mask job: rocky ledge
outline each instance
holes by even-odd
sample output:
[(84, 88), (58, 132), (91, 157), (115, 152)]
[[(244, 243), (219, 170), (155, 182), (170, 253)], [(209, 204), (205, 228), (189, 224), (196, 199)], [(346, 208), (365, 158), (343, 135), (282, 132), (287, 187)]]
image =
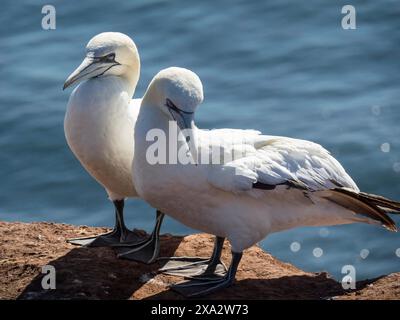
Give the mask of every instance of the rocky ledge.
[[(182, 279), (156, 273), (161, 266), (161, 262), (148, 265), (117, 259), (111, 248), (92, 248), (76, 247), (65, 242), (67, 238), (86, 236), (108, 231), (108, 229), (50, 223), (14, 223), (0, 222), (0, 299), (182, 299), (182, 297), (169, 289), (169, 285)], [(245, 251), (234, 285), (206, 298), (213, 299), (400, 299), (400, 273), (395, 273), (375, 279), (358, 282), (355, 290), (344, 290), (341, 285), (326, 273), (311, 273), (302, 271), (290, 264), (282, 262), (255, 246)], [(213, 239), (210, 235), (198, 234), (184, 237), (168, 235), (161, 236), (161, 256), (181, 255), (192, 256), (207, 256), (212, 252)], [(56, 271), (56, 290), (44, 290), (41, 284), (43, 276), (41, 268), (46, 265), (53, 265)], [(227, 265), (230, 257), (228, 244), (226, 242), (222, 258)]]

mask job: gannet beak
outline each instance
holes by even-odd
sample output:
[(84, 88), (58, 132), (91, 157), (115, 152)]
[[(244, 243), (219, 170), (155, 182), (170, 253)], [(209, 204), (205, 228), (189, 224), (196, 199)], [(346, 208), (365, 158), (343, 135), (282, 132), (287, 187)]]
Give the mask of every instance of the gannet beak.
[(96, 68), (95, 60), (94, 59), (90, 57), (86, 57), (78, 68), (73, 71), (66, 80), (63, 86), (63, 90), (75, 83), (82, 80), (90, 78), (92, 76), (90, 76)]
[(194, 130), (194, 112), (188, 112), (180, 109), (173, 104), (171, 100), (167, 99), (166, 105), (172, 117), (176, 122), (178, 126), (185, 138), (187, 144), (188, 144), (190, 152), (194, 161), (197, 165), (197, 155), (195, 141)]
[(191, 132), (194, 126), (194, 122), (193, 115), (191, 114), (178, 113), (177, 116), (174, 117), (180, 130), (184, 133), (186, 141), (187, 142), (189, 143), (191, 138)]
[[(172, 117), (177, 123), (177, 124), (181, 131), (185, 132), (189, 132), (193, 129), (194, 123), (194, 113), (192, 112), (188, 112), (180, 109), (169, 99), (166, 100), (166, 105)], [(186, 139), (186, 143), (190, 141), (190, 135), (185, 135)]]
[(103, 61), (97, 58), (91, 57), (86, 57), (78, 68), (68, 77), (63, 86), (63, 90), (75, 83), (78, 83), (84, 80), (98, 76), (103, 75), (107, 71), (114, 66), (120, 64), (114, 61), (108, 62)]

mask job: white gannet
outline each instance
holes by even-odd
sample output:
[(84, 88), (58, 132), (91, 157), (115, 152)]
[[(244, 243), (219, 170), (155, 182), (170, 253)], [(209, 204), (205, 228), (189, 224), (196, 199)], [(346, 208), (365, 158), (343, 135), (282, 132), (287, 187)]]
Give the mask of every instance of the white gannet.
[[(345, 224), (357, 222), (380, 224), (392, 231), (396, 231), (396, 224), (386, 213), (399, 213), (400, 203), (375, 195), (360, 192), (358, 187), (335, 158), (320, 145), (312, 142), (284, 137), (263, 135), (258, 131), (225, 129), (207, 131), (198, 129), (193, 122), (196, 108), (203, 100), (202, 84), (197, 75), (188, 70), (174, 67), (160, 71), (152, 80), (143, 98), (135, 128), (135, 157), (133, 163), (133, 180), (140, 196), (154, 207), (164, 212), (188, 226), (217, 236), (214, 251), (210, 259), (192, 263), (182, 267), (163, 268), (162, 270), (187, 276), (193, 280), (173, 286), (175, 290), (190, 296), (204, 295), (232, 284), (243, 250), (257, 243), (269, 234), (295, 227)], [(148, 161), (155, 142), (146, 135), (154, 128), (166, 135), (167, 144), (177, 143), (177, 155), (192, 155), (192, 162), (179, 161), (175, 164)], [(220, 261), (221, 249), (225, 238), (229, 239), (232, 250), (232, 260), (227, 272), (221, 276), (220, 272), (214, 272)], [(204, 150), (211, 150), (211, 156), (218, 160), (222, 154), (232, 156), (229, 160), (218, 163), (203, 160), (200, 156)], [(179, 139), (169, 131), (171, 123), (176, 123), (180, 130)], [(223, 150), (215, 158), (213, 149), (209, 147), (219, 142)], [(206, 262), (207, 268), (192, 268)], [(203, 141), (211, 141), (210, 146)], [(198, 270), (205, 270), (201, 275)]]
[(131, 168), (134, 153), (134, 127), (140, 105), (141, 99), (132, 99), (140, 74), (140, 59), (135, 43), (125, 34), (113, 32), (106, 32), (97, 35), (88, 42), (86, 49), (86, 57), (78, 68), (69, 76), (64, 85), (64, 89), (76, 83), (81, 83), (72, 91), (67, 108), (64, 123), (65, 136), (71, 150), (90, 175), (105, 188), (110, 200), (114, 202), (116, 219), (115, 226), (112, 232), (94, 237), (75, 239), (68, 240), (72, 244), (91, 246), (130, 246), (130, 254), (125, 257), (144, 262), (151, 262), (157, 257), (159, 250), (159, 231), (163, 217), (162, 212), (157, 212), (156, 225), (149, 239), (140, 237), (125, 226), (123, 215), (124, 199), (128, 197), (138, 197), (137, 193), (131, 179)]

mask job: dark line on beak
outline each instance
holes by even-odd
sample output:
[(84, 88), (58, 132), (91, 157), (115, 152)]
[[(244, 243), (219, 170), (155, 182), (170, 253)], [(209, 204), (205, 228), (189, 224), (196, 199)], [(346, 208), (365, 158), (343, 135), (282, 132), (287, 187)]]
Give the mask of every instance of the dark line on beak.
[[(182, 115), (182, 113), (187, 114), (194, 114), (194, 112), (191, 112), (185, 111), (179, 108), (168, 98), (166, 100), (166, 106), (173, 119), (177, 122), (177, 121), (173, 114), (172, 110), (173, 110), (179, 114), (181, 118), (184, 123), (186, 128), (189, 128), (188, 123), (187, 125), (186, 120)], [(190, 136), (186, 136), (185, 139), (188, 144), (190, 141)], [(190, 145), (189, 148), (190, 150)]]
[[(88, 73), (83, 74), (81, 73), (80, 73), (79, 77), (77, 77), (74, 81), (74, 82), (91, 73), (94, 72), (99, 69), (103, 67), (100, 67), (102, 66), (98, 67), (92, 71)], [(87, 69), (89, 67), (93, 65), (93, 63), (90, 64), (83, 69), (82, 70), (81, 72)], [(65, 82), (64, 84), (63, 91), (65, 88)]]
[(174, 121), (177, 121), (172, 112), (170, 108), (168, 108), (168, 110), (170, 114)]

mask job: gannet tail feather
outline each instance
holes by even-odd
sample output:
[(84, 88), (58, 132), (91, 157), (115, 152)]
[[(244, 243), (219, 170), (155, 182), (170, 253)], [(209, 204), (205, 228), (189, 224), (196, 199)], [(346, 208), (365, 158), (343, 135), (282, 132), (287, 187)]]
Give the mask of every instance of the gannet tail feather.
[(389, 212), (396, 214), (400, 214), (400, 202), (389, 199), (386, 198), (378, 195), (361, 192), (360, 191), (361, 196), (367, 199), (376, 205)]
[(382, 224), (386, 228), (391, 231), (397, 232), (397, 228), (395, 223), (387, 214), (388, 212), (393, 213), (400, 213), (400, 203), (395, 201), (384, 198), (384, 197), (366, 193), (354, 191), (347, 188), (336, 188), (317, 192), (320, 196), (329, 200), (358, 214), (363, 215)]

